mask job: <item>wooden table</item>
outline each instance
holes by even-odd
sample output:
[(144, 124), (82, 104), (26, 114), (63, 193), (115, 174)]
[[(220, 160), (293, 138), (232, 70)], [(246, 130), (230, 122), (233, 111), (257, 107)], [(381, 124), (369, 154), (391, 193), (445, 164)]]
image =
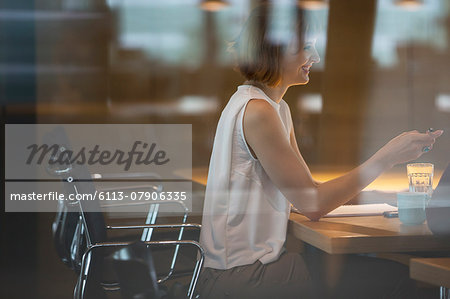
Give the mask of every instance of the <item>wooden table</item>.
[(315, 222), (309, 220), (304, 216), (295, 213), (291, 213), (289, 224), (289, 232), (297, 239), (314, 246), (330, 254), (379, 253), (411, 252), (422, 251), (450, 250), (450, 241), (447, 239), (438, 238), (432, 235), (425, 223), (421, 225), (413, 226), (408, 226), (401, 224), (398, 218), (386, 218), (382, 216), (336, 217), (337, 218), (323, 218), (319, 221)]
[(441, 286), (441, 298), (448, 298), (448, 288), (450, 288), (450, 258), (417, 258), (415, 259), (411, 259), (410, 266), (410, 277), (414, 279), (435, 285)]

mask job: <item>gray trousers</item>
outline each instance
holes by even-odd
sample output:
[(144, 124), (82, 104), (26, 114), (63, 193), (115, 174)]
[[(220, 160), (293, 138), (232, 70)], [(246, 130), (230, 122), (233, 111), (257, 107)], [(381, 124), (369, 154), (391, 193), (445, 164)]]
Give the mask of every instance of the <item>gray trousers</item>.
[(432, 298), (433, 292), (419, 293), (415, 281), (409, 279), (409, 267), (391, 261), (362, 256), (350, 255), (329, 255), (319, 250), (314, 250), (303, 254), (291, 253), (283, 253), (277, 261), (265, 265), (258, 261), (250, 265), (236, 267), (226, 270), (220, 270), (208, 268), (203, 269), (199, 280), (197, 289), (201, 299), (216, 298), (244, 298), (248, 299), (255, 298), (285, 299), (294, 298), (377, 298)]
[(249, 265), (235, 267), (227, 270), (220, 270), (209, 268), (204, 268), (200, 276), (197, 289), (201, 299), (213, 298), (217, 299), (228, 298), (240, 298), (244, 299), (259, 298), (302, 298), (310, 298), (313, 285), (305, 263), (301, 255), (292, 253), (283, 253), (277, 261), (267, 264), (263, 264), (259, 261)]

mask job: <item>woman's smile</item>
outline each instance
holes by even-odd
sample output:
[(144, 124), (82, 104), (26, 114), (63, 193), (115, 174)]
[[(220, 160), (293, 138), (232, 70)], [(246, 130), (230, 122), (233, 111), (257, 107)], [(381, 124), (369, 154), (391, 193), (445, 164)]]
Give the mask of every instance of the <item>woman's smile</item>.
[(307, 65), (305, 65), (301, 67), (302, 71), (306, 73), (307, 74), (309, 74), (311, 66), (313, 65), (311, 64)]

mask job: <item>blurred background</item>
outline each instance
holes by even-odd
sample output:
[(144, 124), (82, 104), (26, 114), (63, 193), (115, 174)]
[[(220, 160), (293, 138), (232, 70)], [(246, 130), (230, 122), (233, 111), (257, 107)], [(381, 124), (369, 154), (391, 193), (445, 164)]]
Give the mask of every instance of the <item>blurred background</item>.
[[(229, 98), (244, 80), (233, 68), (233, 55), (227, 50), (229, 43), (237, 36), (251, 9), (261, 1), (254, 0), (37, 0), (0, 0), (0, 96), (3, 144), (4, 123), (74, 123), (193, 124), (193, 178), (204, 183), (218, 118)], [(290, 106), (300, 150), (315, 176), (320, 179), (329, 179), (361, 163), (392, 138), (404, 131), (416, 129), (423, 132), (430, 127), (444, 129), (444, 133), (431, 152), (419, 160), (435, 163), (437, 176), (446, 167), (450, 156), (450, 3), (446, 0), (298, 0), (274, 0), (280, 12), (273, 24), (274, 33), (281, 34), (287, 28), (284, 21), (292, 17), (292, 5), (300, 5), (315, 28), (316, 46), (322, 61), (312, 67), (309, 85), (290, 88), (284, 98)], [(53, 249), (50, 228), (53, 214), (5, 214), (2, 207), (1, 224), (1, 298), (70, 298), (76, 276), (60, 262)], [(407, 187), (405, 165), (400, 165), (373, 186), (378, 189), (395, 190)], [(1, 148), (4, 158), (4, 143)]]

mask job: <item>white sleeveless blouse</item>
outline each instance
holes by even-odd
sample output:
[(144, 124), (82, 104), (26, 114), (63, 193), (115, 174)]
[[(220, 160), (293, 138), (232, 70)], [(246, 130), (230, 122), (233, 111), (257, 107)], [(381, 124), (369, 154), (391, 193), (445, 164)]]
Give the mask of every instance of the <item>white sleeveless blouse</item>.
[(222, 113), (217, 127), (209, 169), (205, 198), (200, 242), (205, 249), (205, 267), (220, 269), (228, 269), (238, 266), (251, 264), (258, 260), (264, 264), (276, 261), (282, 252), (287, 230), (287, 226), (290, 210), (290, 204), (266, 174), (259, 161), (252, 156), (244, 137), (242, 122), (246, 105), (250, 99), (263, 99), (270, 103), (278, 113), (285, 129), (285, 137), (289, 140), (290, 133), (293, 125), (289, 107), (283, 99), (279, 104), (272, 100), (260, 89), (250, 85), (241, 85), (231, 98)]

